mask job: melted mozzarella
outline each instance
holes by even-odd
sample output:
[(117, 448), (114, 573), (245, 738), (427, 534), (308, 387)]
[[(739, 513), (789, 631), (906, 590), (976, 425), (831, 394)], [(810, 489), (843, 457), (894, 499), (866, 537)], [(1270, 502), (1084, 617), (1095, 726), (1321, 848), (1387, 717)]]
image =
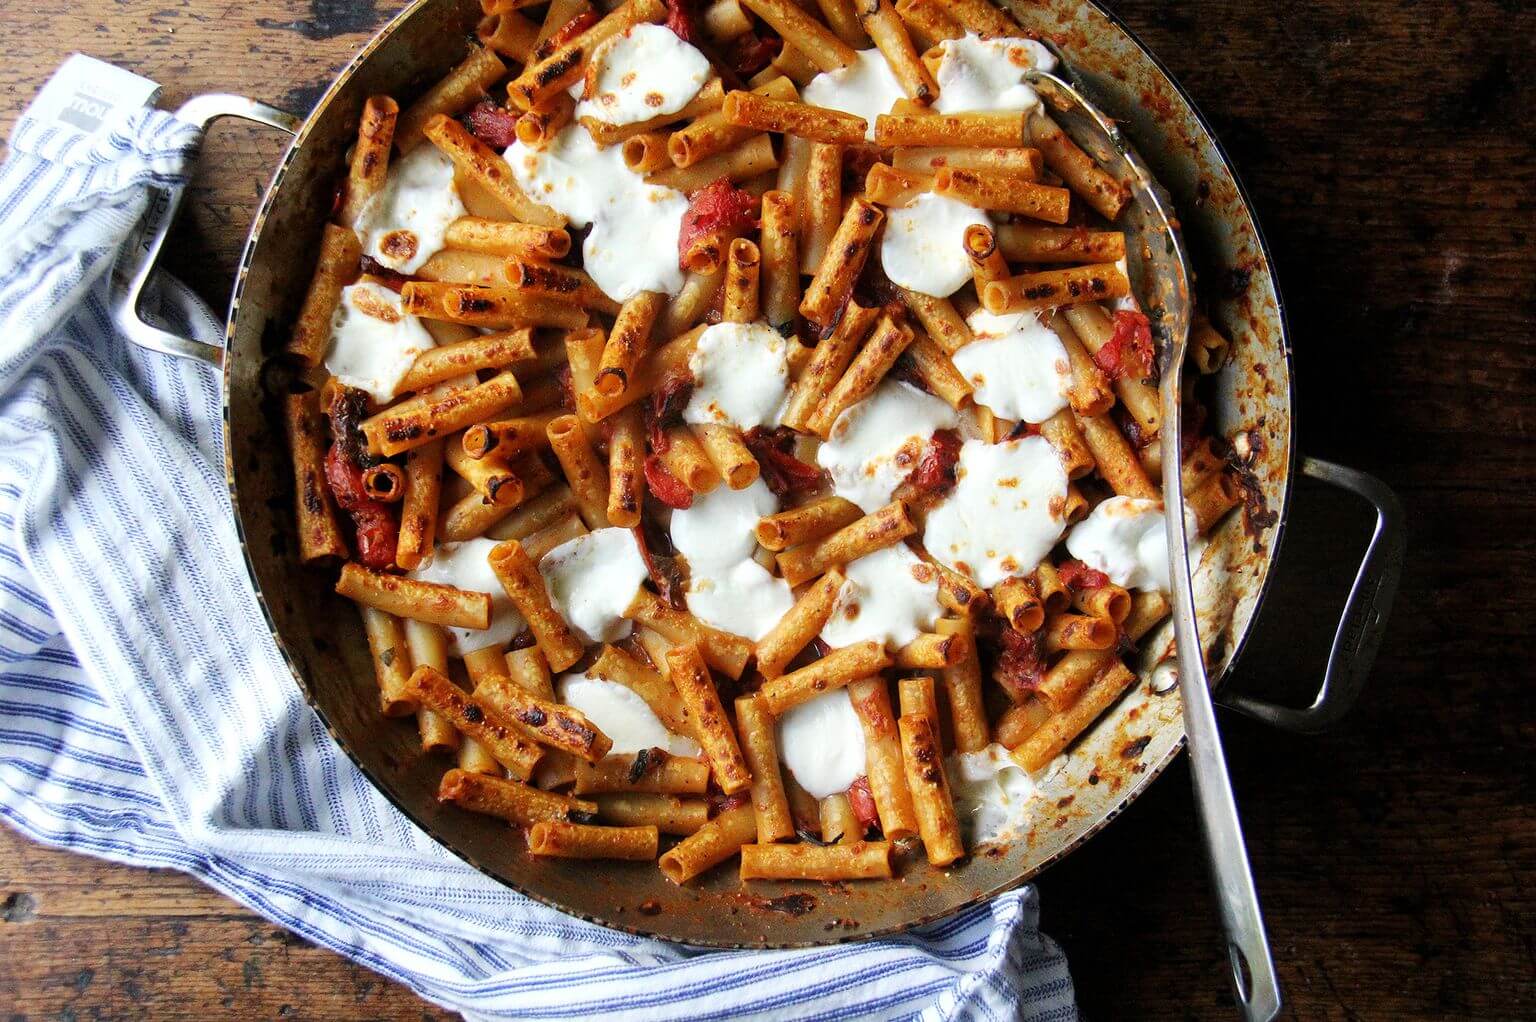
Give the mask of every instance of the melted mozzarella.
[(723, 423), (747, 429), (777, 423), (788, 385), (790, 342), (770, 327), (762, 323), (720, 323), (705, 328), (688, 363), (694, 379), (694, 391), (683, 413), (685, 422), (701, 424)]
[(905, 98), (905, 94), (888, 63), (878, 49), (857, 50), (855, 63), (838, 70), (820, 73), (801, 90), (804, 103), (850, 113), (867, 120), (866, 138), (873, 142), (876, 116), (889, 112), (897, 101)]
[(866, 753), (863, 729), (846, 690), (838, 689), (798, 705), (785, 712), (778, 724), (780, 759), (802, 788), (818, 799), (845, 791), (860, 776), (866, 773)]
[(443, 248), (445, 232), (449, 224), (467, 212), (454, 185), (454, 164), (435, 146), (420, 146), (390, 165), (384, 187), (368, 201), (360, 212), (356, 228), (363, 252), (385, 266), (404, 274), (414, 273), (432, 255)]
[(344, 287), (332, 319), (330, 344), (325, 360), (325, 368), (343, 384), (366, 391), (377, 401), (383, 403), (393, 398), (399, 383), (420, 354), (434, 346), (434, 340), (417, 318), (404, 312), (400, 296), (389, 288), (369, 281)]
[(575, 117), (590, 117), (614, 125), (630, 124), (679, 111), (695, 97), (711, 73), (711, 65), (706, 57), (663, 25), (642, 23), (602, 43), (592, 56), (591, 66), (599, 70), (591, 84), (591, 95), (576, 106)]
[(850, 562), (844, 569), (847, 579), (839, 593), (832, 613), (819, 635), (832, 647), (842, 647), (869, 640), (881, 641), (894, 649), (904, 645), (923, 632), (931, 630), (939, 615), (937, 572), (903, 544), (898, 543)]
[(458, 543), (446, 542), (437, 545), (431, 562), (409, 573), (409, 578), (449, 585), (466, 591), (489, 593), (493, 599), (490, 627), (484, 630), (447, 627), (449, 653), (460, 657), (488, 646), (505, 646), (526, 627), (526, 621), (516, 609), (488, 563), (489, 552), (497, 545), (495, 540), (477, 538)]
[(648, 572), (630, 529), (604, 528), (577, 537), (559, 545), (547, 553), (538, 565), (554, 607), (586, 644), (615, 641), (628, 635), (632, 626), (623, 616)]
[(616, 301), (624, 301), (645, 290), (677, 295), (684, 281), (676, 248), (687, 199), (674, 189), (651, 185), (625, 165), (620, 145), (599, 149), (586, 128), (575, 121), (565, 127), (545, 149), (538, 150), (516, 141), (505, 153), (520, 187), (531, 197), (562, 213), (577, 227), (592, 225), (583, 245), (583, 266), (604, 293)]
[(605, 678), (570, 674), (557, 679), (556, 693), (560, 702), (580, 711), (612, 741), (611, 754), (635, 753), (648, 748), (660, 748), (675, 755), (698, 756), (701, 750), (693, 739), (670, 732), (641, 697), (626, 686)]
[(965, 843), (968, 848), (1010, 836), (1024, 820), (1026, 805), (1036, 792), (1035, 784), (1010, 756), (1006, 748), (994, 743), (975, 753), (954, 753), (948, 759), (948, 776), (957, 819), (964, 831)]
[(972, 279), (972, 266), (963, 244), (965, 229), (974, 224), (988, 225), (989, 221), (985, 213), (952, 198), (931, 193), (922, 193), (908, 206), (889, 210), (881, 247), (881, 262), (886, 275), (895, 283), (914, 291), (937, 297), (948, 297)]
[(674, 510), (671, 519), (671, 535), (675, 549), (688, 561), (689, 579), (685, 593), (689, 610), (707, 625), (754, 640), (766, 635), (791, 607), (794, 600), (789, 586), (753, 560), (756, 542), (753, 530), (760, 518), (778, 511), (778, 501), (760, 478), (750, 486), (738, 491), (722, 486), (696, 498), (690, 508)]
[(982, 39), (972, 33), (962, 38), (942, 41), (938, 45), (940, 63), (935, 77), (940, 89), (934, 108), (944, 114), (978, 111), (1031, 110), (1039, 104), (1035, 90), (1023, 82), (1023, 72), (1029, 68), (1052, 69), (1055, 59), (1044, 46), (1033, 40), (1009, 38)]
[(924, 448), (936, 430), (956, 427), (958, 419), (953, 409), (945, 402), (906, 383), (887, 378), (870, 397), (851, 406), (837, 418), (827, 442), (818, 447), (817, 463), (831, 474), (835, 493), (871, 513), (889, 502), (894, 491), (918, 465)]
[(1069, 357), (1057, 334), (1031, 313), (993, 314), (978, 308), (967, 320), (975, 339), (952, 355), (954, 365), (973, 387), (974, 399), (1000, 417), (1039, 424), (1066, 407), (1071, 377)]
[[(1162, 501), (1115, 495), (1103, 501), (1068, 534), (1066, 544), (1069, 553), (1089, 566), (1106, 574), (1116, 584), (1130, 589), (1170, 591), (1169, 559)], [(1191, 543), (1190, 556), (1193, 564), (1198, 564), (1205, 543), (1196, 538), (1197, 526), (1194, 513), (1185, 505), (1185, 524)]]
[(1060, 459), (1049, 442), (1037, 435), (996, 445), (970, 439), (962, 445), (957, 470), (957, 485), (948, 498), (930, 513), (924, 538), (929, 554), (988, 588), (1008, 577), (1030, 571), (1052, 550), (1064, 527), (1063, 511), (1068, 481)]

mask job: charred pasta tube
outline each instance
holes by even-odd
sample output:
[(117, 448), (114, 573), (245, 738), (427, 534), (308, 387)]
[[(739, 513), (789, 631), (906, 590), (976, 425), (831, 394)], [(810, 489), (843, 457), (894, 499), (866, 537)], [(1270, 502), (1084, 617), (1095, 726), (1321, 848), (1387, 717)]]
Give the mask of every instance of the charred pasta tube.
[[(1096, 231), (1081, 227), (1054, 227), (1020, 223), (1000, 225), (997, 229), (999, 247), (1007, 259), (1018, 262), (1035, 263), (1102, 263), (1117, 262), (1126, 257), (1125, 234), (1112, 231)], [(1033, 153), (1037, 150), (1019, 150)]]
[(607, 471), (595, 454), (576, 416), (564, 415), (550, 421), (546, 429), (548, 440), (563, 470), (576, 500), (578, 510), (589, 528), (598, 529), (609, 526), (607, 512), (610, 484)]
[(823, 72), (834, 71), (854, 63), (856, 59), (855, 50), (814, 19), (791, 0), (742, 0), (743, 4), (807, 57)]
[(666, 10), (660, 0), (628, 0), (591, 28), (553, 50), (550, 54), (527, 65), (519, 76), (508, 85), (508, 99), (520, 109), (527, 110), (537, 106), (581, 80), (587, 63), (595, 49), (606, 40), (623, 34), (635, 25), (645, 22), (660, 22), (665, 16)]
[(350, 562), (343, 566), (335, 591), (357, 602), (394, 615), (451, 627), (482, 629), (489, 627), (491, 601), (489, 594), (465, 591), (448, 585), (406, 578), (377, 571)]
[(1114, 222), (1130, 198), (1129, 188), (1102, 169), (1093, 159), (1080, 149), (1050, 117), (1037, 111), (1028, 118), (1028, 130), (1035, 145), (1041, 150), (1046, 164), (1097, 212), (1109, 221)]
[(620, 648), (606, 644), (590, 670), (593, 674), (625, 686), (641, 697), (669, 731), (690, 737), (695, 734), (692, 719), (678, 692), (668, 679)]
[(612, 755), (593, 765), (581, 759), (575, 762), (574, 785), (575, 794), (604, 793), (637, 793), (683, 795), (701, 795), (707, 790), (710, 772), (709, 765), (698, 758), (671, 756), (657, 748), (638, 754)]
[(343, 203), (336, 217), (342, 224), (355, 227), (362, 209), (383, 187), (386, 180), (395, 127), (399, 111), (397, 103), (388, 95), (370, 96), (364, 104), (344, 190)]
[(815, 347), (810, 361), (793, 384), (781, 422), (796, 429), (810, 431), (811, 424), (854, 358), (860, 342), (879, 315), (878, 310), (861, 306), (850, 299), (841, 319), (832, 334)]
[(423, 705), (428, 706), (451, 723), (466, 737), (488, 752), (516, 778), (527, 780), (540, 754), (537, 747), (525, 741), (487, 705), (461, 689), (440, 672), (429, 666), (417, 667), (408, 680), (407, 691)]
[(552, 260), (565, 258), (571, 250), (570, 234), (563, 228), (504, 221), (465, 215), (450, 223), (445, 233), (445, 243), (448, 247), (500, 256)]
[(429, 349), (419, 356), (398, 386), (399, 392), (419, 392), (435, 384), (442, 383), (484, 369), (505, 369), (517, 363), (534, 360), (537, 355), (532, 343), (532, 329), (525, 327), (475, 337)]
[(324, 474), (324, 434), (315, 390), (286, 396), (284, 404), (286, 427), (295, 480), (295, 510), (299, 540), (299, 556), (302, 563), (310, 564), (330, 558), (345, 559), (348, 555), (348, 548), (337, 521), (331, 493)]
[(528, 847), (532, 854), (541, 856), (580, 859), (653, 860), (657, 855), (659, 839), (658, 829), (654, 826), (630, 827), (614, 827), (580, 824), (558, 821), (541, 821), (532, 825), (528, 832)]
[(800, 313), (809, 320), (824, 327), (834, 323), (847, 300), (868, 256), (884, 217), (878, 208), (857, 197), (850, 204), (829, 245), (827, 256), (821, 260), (815, 274), (800, 303)]
[(945, 167), (936, 172), (933, 191), (977, 208), (1000, 212), (1015, 213), (1056, 224), (1066, 223), (1068, 216), (1071, 193), (1066, 189), (1039, 184), (1012, 173)]
[(1129, 282), (1116, 263), (1103, 263), (1018, 275), (1002, 281), (987, 283), (981, 296), (983, 307), (996, 314), (1043, 310), (1072, 304), (1118, 298), (1129, 294)]
[[(961, 146), (938, 147), (905, 147), (894, 150), (892, 166), (899, 170), (929, 176), (944, 168), (964, 169), (1009, 174), (1032, 181), (1037, 179), (1042, 166), (1042, 160), (1038, 150), (1031, 148), (1002, 147), (984, 148)], [(1005, 247), (1005, 254), (1009, 259), (1020, 258), (1007, 253)], [(1010, 225), (1005, 225), (998, 230), (1006, 231)]]
[(377, 455), (389, 457), (431, 442), (435, 439), (489, 418), (518, 403), (522, 395), (517, 379), (511, 372), (503, 372), (472, 388), (427, 401), (401, 412), (390, 409), (364, 421), (362, 429), (371, 451)]
[(1012, 758), (1028, 773), (1038, 772), (1074, 740), (1136, 680), (1137, 675), (1116, 659), (1103, 673), (1096, 675), (1072, 704), (1050, 717), (1011, 752)]
[(657, 292), (641, 292), (623, 304), (615, 320), (614, 328), (606, 340), (594, 382), (596, 389), (604, 395), (613, 396), (623, 392), (635, 376), (639, 364), (649, 350), (653, 328), (666, 303), (666, 296)]
[(722, 108), (725, 121), (729, 124), (758, 131), (791, 134), (821, 142), (848, 145), (864, 141), (867, 123), (862, 117), (795, 101), (772, 99), (753, 92), (733, 91), (726, 95)]
[(871, 393), (915, 338), (912, 330), (888, 314), (882, 315), (868, 339), (810, 422), (811, 429), (824, 437), (828, 436), (839, 414)]
[[(666, 149), (672, 163), (678, 167), (688, 167), (727, 150), (749, 139), (761, 129), (733, 124), (724, 113), (723, 108), (696, 118), (689, 124), (673, 133), (666, 142)], [(792, 101), (798, 98), (794, 84), (789, 78), (781, 76), (753, 90), (755, 95), (778, 101)]]
[(727, 795), (747, 789), (752, 784), (752, 777), (725, 712), (698, 642), (690, 642), (673, 648), (667, 653), (668, 673), (692, 721), (694, 733), (708, 758), (716, 782)]
[(574, 708), (542, 699), (503, 675), (487, 677), (476, 687), (475, 695), (502, 718), (520, 728), (528, 737), (551, 748), (560, 750), (590, 762), (596, 762), (606, 756), (612, 744), (611, 740), (582, 713)]
[(793, 325), (799, 293), (798, 214), (794, 195), (783, 191), (773, 190), (764, 194), (762, 201), (760, 299), (763, 314), (772, 327), (782, 330)]
[[(442, 627), (406, 619), (401, 625), (409, 655), (410, 669), (427, 664), (443, 673), (447, 671), (446, 636)], [(460, 735), (447, 720), (428, 707), (418, 707), (417, 718), (423, 753), (439, 752), (448, 753), (456, 752), (460, 745)]]
[(969, 31), (984, 37), (1003, 37), (1018, 36), (1023, 33), (1019, 24), (1000, 8), (984, 0), (934, 0), (949, 17)]
[(439, 801), (451, 803), (469, 811), (497, 817), (519, 826), (530, 827), (541, 822), (568, 820), (572, 814), (594, 814), (599, 810), (596, 803), (541, 790), (513, 780), (492, 777), (451, 768), (442, 778), (438, 792)]
[(936, 866), (947, 866), (964, 855), (939, 739), (938, 722), (931, 710), (932, 681), (923, 677), (903, 680), (902, 714), (898, 721), (905, 769), (919, 830), (929, 862)]
[(644, 431), (639, 408), (632, 406), (625, 409), (612, 418), (612, 430), (609, 441), (608, 479), (609, 483), (606, 518), (611, 525), (624, 528), (634, 528), (640, 524), (645, 485), (643, 476), (644, 448)]
[(875, 144), (881, 148), (954, 146), (1003, 148), (1021, 146), (1024, 142), (1024, 121), (1021, 113), (1015, 112), (973, 112), (954, 114), (932, 114), (910, 115), (880, 114), (875, 123)]

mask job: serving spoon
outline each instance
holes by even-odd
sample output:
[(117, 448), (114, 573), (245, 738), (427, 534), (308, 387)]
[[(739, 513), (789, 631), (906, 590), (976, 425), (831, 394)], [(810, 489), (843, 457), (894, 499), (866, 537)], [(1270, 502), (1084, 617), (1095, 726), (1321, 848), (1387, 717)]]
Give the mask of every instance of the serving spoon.
[(1092, 87), (1053, 44), (1046, 43), (1063, 75), (1033, 68), (1024, 75), (1076, 143), (1130, 188), (1134, 204), (1127, 212), (1142, 219), (1138, 229), (1128, 230), (1127, 265), (1138, 294), (1142, 295), (1158, 342), (1161, 452), (1166, 531), (1173, 596), (1172, 613), (1179, 667), (1178, 676), (1196, 803), (1226, 938), (1236, 1001), (1245, 1019), (1266, 1022), (1278, 1016), (1282, 1000), (1227, 767), (1200, 642), (1191, 575), (1188, 532), (1184, 514), (1167, 512), (1184, 507), (1180, 452), (1182, 377), (1191, 319), (1191, 269), (1170, 200), (1116, 123), (1083, 94)]

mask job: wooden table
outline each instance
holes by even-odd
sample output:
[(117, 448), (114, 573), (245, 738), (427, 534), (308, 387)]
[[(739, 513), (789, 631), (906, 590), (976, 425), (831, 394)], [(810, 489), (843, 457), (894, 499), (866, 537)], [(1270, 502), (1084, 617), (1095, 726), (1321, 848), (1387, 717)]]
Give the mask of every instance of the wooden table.
[[(1411, 528), (1409, 570), (1372, 684), (1343, 730), (1323, 738), (1298, 739), (1225, 717), (1227, 744), (1290, 1011), (1296, 1018), (1529, 1017), (1536, 1012), (1536, 796), (1528, 639), (1536, 618), (1536, 463), (1531, 442), (1536, 385), (1536, 149), (1528, 139), (1536, 114), (1532, 53), (1536, 9), (1517, 3), (1401, 4), (1387, 0), (1325, 0), (1296, 4), (1209, 0), (1122, 0), (1112, 5), (1184, 82), (1216, 127), (1253, 193), (1289, 302), (1298, 377), (1302, 449), (1380, 474), (1407, 502)], [(17, 1018), (277, 1016), (413, 1018), (438, 1014), (408, 993), (243, 911), (189, 879), (50, 852), (0, 829), (0, 1000)], [(1082, 1004), (1093, 1017), (1229, 1017), (1225, 972), (1182, 763), (1102, 835), (1041, 879), (1045, 928), (1067, 946)], [(85, 0), (69, 6), (9, 4), (0, 23), (0, 125), (4, 131), (63, 54), (79, 48), (164, 82), (168, 104), (200, 91), (236, 91), (305, 111), (342, 63), (394, 9), (368, 0), (271, 0), (264, 4)], [(1296, 507), (1282, 591), (1266, 609), (1264, 635), (1243, 666), (1242, 684), (1280, 676), (1302, 687), (1317, 679), (1333, 607), (1352, 567), (1364, 521), (1335, 494), (1304, 489)], [(217, 306), (223, 303), (248, 218), (282, 143), (274, 134), (238, 127), (215, 129), (171, 266)]]

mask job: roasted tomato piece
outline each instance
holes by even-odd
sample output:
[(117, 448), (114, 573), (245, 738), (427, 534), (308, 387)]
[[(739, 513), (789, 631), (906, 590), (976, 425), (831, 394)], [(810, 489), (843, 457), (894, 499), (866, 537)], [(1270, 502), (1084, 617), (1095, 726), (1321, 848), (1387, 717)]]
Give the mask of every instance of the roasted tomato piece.
[(757, 202), (751, 194), (732, 185), (728, 179), (722, 177), (694, 193), (681, 222), (678, 243), (679, 265), (697, 240), (714, 233), (733, 230), (745, 231), (756, 225), (752, 212)]

